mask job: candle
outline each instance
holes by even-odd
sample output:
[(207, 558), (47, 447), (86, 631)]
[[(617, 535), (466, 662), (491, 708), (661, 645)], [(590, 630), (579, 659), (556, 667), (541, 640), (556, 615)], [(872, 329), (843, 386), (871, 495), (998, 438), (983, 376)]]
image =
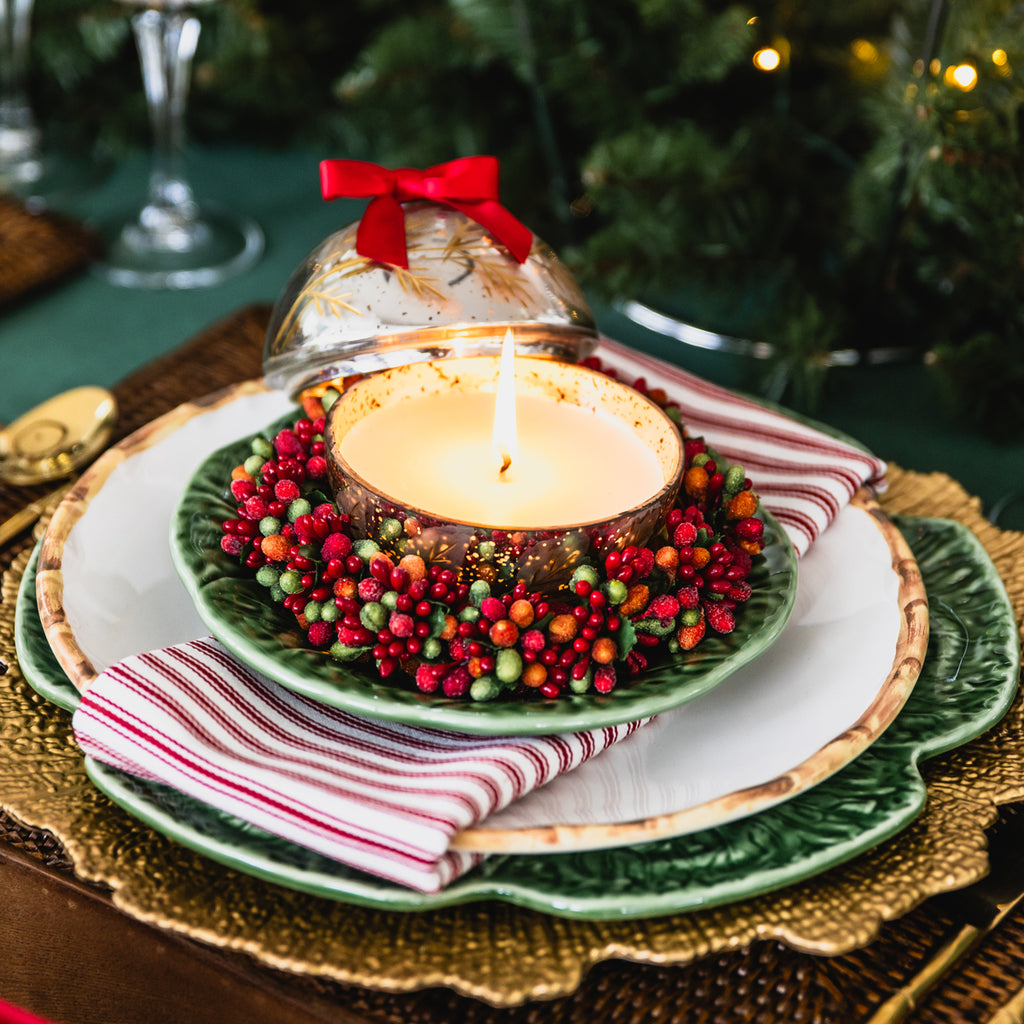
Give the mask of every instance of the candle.
[(465, 561), (489, 561), (503, 579), (533, 580), (543, 589), (563, 585), (574, 567), (595, 543), (609, 549), (645, 543), (674, 501), (683, 468), (683, 445), (678, 428), (659, 407), (633, 389), (585, 367), (540, 358), (516, 356), (513, 394), (509, 387), (512, 342), (507, 341), (505, 384), (500, 375), (502, 356), (475, 356), (404, 365), (368, 376), (343, 392), (330, 408), (325, 434), (329, 473), (339, 508), (351, 515), (356, 528), (397, 556), (416, 552), (432, 562), (461, 568)]
[[(575, 403), (579, 396), (556, 386), (567, 368), (548, 361), (520, 360), (529, 367), (515, 394), (502, 395), (498, 360), (483, 356), (478, 360), (479, 388), (447, 387), (445, 376), (435, 376), (436, 388), (405, 394), (358, 419), (340, 443), (340, 457), (358, 475), (397, 502), (445, 519), (508, 529), (544, 529), (604, 520), (644, 503), (666, 486), (666, 474), (651, 439), (633, 430), (634, 419), (623, 417), (621, 404)], [(512, 431), (501, 440), (502, 416), (515, 416)], [(541, 387), (549, 376), (556, 387)], [(459, 377), (459, 384), (466, 382), (465, 371)]]

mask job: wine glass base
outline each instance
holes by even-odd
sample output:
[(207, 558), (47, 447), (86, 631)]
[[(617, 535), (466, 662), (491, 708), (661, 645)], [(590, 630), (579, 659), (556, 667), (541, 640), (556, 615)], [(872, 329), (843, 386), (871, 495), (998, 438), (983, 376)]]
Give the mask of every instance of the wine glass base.
[(113, 284), (124, 287), (160, 289), (186, 289), (212, 286), (246, 270), (258, 260), (264, 249), (264, 234), (254, 220), (228, 213), (212, 205), (193, 205), (188, 217), (183, 218), (172, 212), (148, 206), (127, 216), (116, 217), (96, 226), (105, 243), (105, 256), (94, 265), (95, 272)]

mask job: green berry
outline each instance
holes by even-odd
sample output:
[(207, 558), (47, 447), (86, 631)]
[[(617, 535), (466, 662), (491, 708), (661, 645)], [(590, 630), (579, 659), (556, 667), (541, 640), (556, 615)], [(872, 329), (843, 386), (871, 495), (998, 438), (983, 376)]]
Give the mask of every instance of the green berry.
[(699, 623), (701, 616), (701, 609), (689, 609), (682, 612), (680, 621), (682, 626), (694, 626)]
[(262, 457), (258, 455), (251, 455), (244, 461), (243, 465), (244, 471), (255, 478), (259, 473), (266, 460)]
[(711, 461), (711, 457), (707, 452), (702, 452), (695, 455), (692, 460), (691, 465), (697, 467), (704, 466), (707, 462)]
[(590, 688), (592, 681), (593, 672), (589, 669), (581, 679), (576, 679), (570, 676), (569, 683), (570, 688), (574, 693), (581, 694), (586, 693)]
[(322, 621), (333, 622), (337, 620), (339, 613), (337, 606), (333, 602), (329, 601), (322, 604), (320, 611), (320, 617)]
[(306, 620), (311, 623), (319, 621), (321, 617), (322, 607), (321, 603), (316, 601), (308, 601), (303, 607), (302, 612)]
[(366, 564), (368, 564), (373, 555), (381, 551), (380, 546), (373, 539), (361, 538), (353, 542), (353, 552)]
[(498, 651), (495, 658), (495, 674), (502, 683), (514, 683), (521, 677), (523, 669), (523, 663), (520, 654), (513, 648), (503, 648)]
[(269, 515), (262, 518), (259, 523), (259, 529), (262, 536), (269, 536), (277, 534), (281, 532), (282, 526), (280, 519)]
[(475, 701), (482, 702), (492, 700), (501, 692), (502, 688), (500, 684), (491, 676), (481, 676), (473, 681), (470, 687), (470, 697)]
[(432, 660), (438, 658), (442, 652), (442, 646), (441, 641), (437, 638), (432, 637), (424, 640), (421, 653), (425, 660)]
[(743, 466), (737, 464), (730, 467), (725, 474), (723, 489), (723, 493), (733, 495), (742, 490), (746, 478), (746, 474)]
[(339, 642), (335, 642), (330, 649), (331, 656), (340, 661), (345, 662), (353, 661), (359, 659), (368, 648), (362, 647), (351, 647), (344, 645)]
[(287, 513), (289, 521), (294, 523), (297, 518), (302, 515), (307, 515), (311, 513), (312, 507), (309, 501), (300, 497), (291, 501), (288, 507)]
[(607, 581), (602, 588), (610, 604), (616, 606), (622, 603), (628, 595), (628, 588), (625, 583), (617, 579)]
[(478, 549), (480, 557), (483, 561), (491, 561), (494, 557), (496, 550), (496, 546), (494, 541), (480, 541)]
[(268, 459), (272, 457), (274, 453), (273, 446), (270, 440), (262, 436), (255, 436), (251, 443), (251, 449), (254, 455), (260, 456), (264, 459)]
[(281, 574), (278, 583), (279, 587), (287, 594), (294, 594), (302, 591), (301, 574), (294, 570), (287, 570)]
[(575, 569), (570, 581), (570, 586), (574, 588), (577, 583), (582, 581), (588, 583), (591, 587), (595, 587), (599, 583), (600, 577), (595, 567), (588, 564), (582, 564)]
[(471, 584), (469, 594), (470, 600), (475, 607), (479, 608), (482, 602), (491, 595), (491, 589), (490, 585), (486, 580), (478, 579)]
[(388, 518), (382, 521), (379, 531), (381, 538), (387, 541), (393, 541), (402, 535), (403, 531), (402, 524), (396, 519), (392, 518)]
[(481, 614), (479, 609), (471, 605), (468, 605), (460, 611), (458, 617), (459, 621), (464, 622), (475, 622), (479, 620)]
[(259, 568), (256, 573), (257, 582), (261, 585), (268, 588), (272, 587), (278, 583), (282, 571), (271, 565), (264, 565)]
[(380, 603), (390, 612), (396, 610), (399, 595), (396, 591), (388, 590), (382, 595)]
[(383, 629), (387, 621), (388, 611), (381, 602), (368, 602), (360, 608), (359, 617), (362, 624), (365, 628), (373, 632), (378, 632)]
[(283, 589), (277, 584), (275, 584), (269, 588), (269, 595), (272, 601), (276, 603), (281, 603), (284, 599), (286, 595)]

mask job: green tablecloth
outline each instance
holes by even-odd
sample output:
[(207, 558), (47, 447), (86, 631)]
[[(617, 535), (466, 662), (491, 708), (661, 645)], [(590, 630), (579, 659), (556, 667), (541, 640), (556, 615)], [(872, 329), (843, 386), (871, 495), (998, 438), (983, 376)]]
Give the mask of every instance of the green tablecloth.
[[(260, 222), (267, 236), (267, 250), (257, 266), (242, 276), (212, 288), (179, 292), (120, 289), (88, 273), (0, 314), (0, 354), (4, 369), (0, 386), (0, 421), (5, 422), (62, 389), (85, 383), (108, 386), (236, 308), (255, 301), (274, 301), (298, 262), (326, 235), (359, 217), (363, 203), (348, 201), (324, 202), (319, 195), (318, 161), (335, 153), (257, 151), (227, 148), (192, 152), (191, 173), (198, 197), (248, 212)], [(948, 472), (991, 509), (1006, 495), (1024, 489), (1024, 436), (999, 445), (954, 420), (929, 372), (921, 365), (901, 364), (831, 370), (815, 418), (853, 435), (879, 455), (911, 470)], [(723, 384), (753, 390), (767, 370), (762, 364), (695, 349), (640, 328), (614, 309), (594, 303), (599, 325), (603, 332)], [(61, 210), (85, 221), (142, 200), (149, 160), (141, 155), (118, 167), (109, 177), (65, 202)], [(999, 524), (1024, 529), (1024, 501), (1021, 497)]]

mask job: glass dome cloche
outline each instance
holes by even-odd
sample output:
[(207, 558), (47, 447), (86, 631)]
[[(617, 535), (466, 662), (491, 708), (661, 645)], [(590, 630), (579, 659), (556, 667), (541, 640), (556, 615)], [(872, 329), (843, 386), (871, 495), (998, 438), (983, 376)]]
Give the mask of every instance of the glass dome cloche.
[(403, 203), (409, 268), (373, 260), (356, 252), (358, 221), (330, 235), (299, 264), (274, 306), (266, 338), (263, 364), (266, 384), (295, 396), (321, 391), (333, 381), (419, 361), (474, 355), (498, 355), (507, 329), (512, 329), (517, 354), (576, 362), (590, 354), (598, 341), (593, 315), (574, 277), (549, 246), (533, 235), (529, 253), (522, 264), (467, 214), (432, 201)]

